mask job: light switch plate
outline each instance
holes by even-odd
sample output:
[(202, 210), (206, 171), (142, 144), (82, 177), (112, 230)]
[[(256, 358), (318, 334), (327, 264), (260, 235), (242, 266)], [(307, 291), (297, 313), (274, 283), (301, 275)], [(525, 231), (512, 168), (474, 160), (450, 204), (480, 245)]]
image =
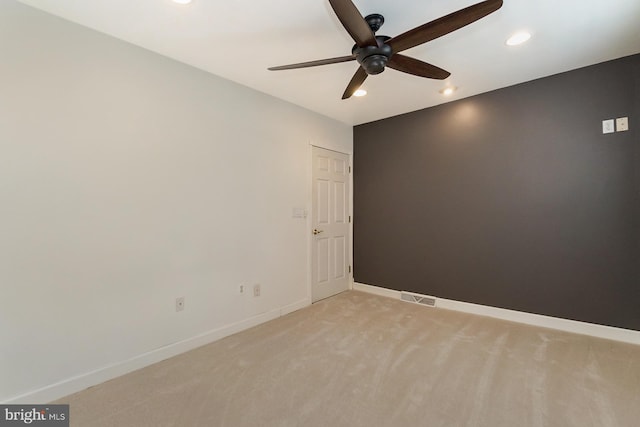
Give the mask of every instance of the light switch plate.
[(602, 123), (602, 129), (603, 134), (611, 133), (615, 132), (614, 123), (614, 119), (610, 119), (608, 120), (604, 120)]
[(617, 118), (616, 121), (616, 130), (617, 132), (626, 131), (629, 129), (628, 124), (628, 119), (627, 117), (623, 117), (621, 118)]
[(306, 218), (307, 216), (307, 212), (305, 208), (293, 208), (292, 213), (292, 217), (295, 218)]

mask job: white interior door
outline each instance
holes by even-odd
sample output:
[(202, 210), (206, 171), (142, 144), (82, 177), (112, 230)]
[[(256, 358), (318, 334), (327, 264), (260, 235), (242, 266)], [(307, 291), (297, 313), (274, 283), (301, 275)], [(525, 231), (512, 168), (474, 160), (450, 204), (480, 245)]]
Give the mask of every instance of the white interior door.
[(350, 270), (349, 264), (350, 244), (350, 218), (349, 199), (350, 176), (349, 155), (316, 147), (313, 147), (312, 231), (312, 301), (317, 301), (347, 290), (349, 286)]

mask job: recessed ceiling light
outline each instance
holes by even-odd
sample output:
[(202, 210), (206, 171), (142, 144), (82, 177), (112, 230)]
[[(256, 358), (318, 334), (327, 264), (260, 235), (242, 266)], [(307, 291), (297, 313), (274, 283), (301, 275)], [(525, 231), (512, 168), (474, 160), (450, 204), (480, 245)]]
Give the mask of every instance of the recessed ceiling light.
[(527, 32), (523, 31), (524, 32), (519, 32), (514, 34), (510, 37), (507, 39), (506, 44), (509, 46), (516, 46), (524, 43), (530, 39), (531, 38), (531, 34)]
[(457, 87), (450, 86), (441, 90), (439, 92), (445, 96), (451, 96), (457, 89)]
[(172, 0), (173, 2), (178, 4), (185, 5), (189, 4), (193, 1), (191, 0)]
[(363, 89), (359, 89), (354, 92), (353, 96), (358, 97), (362, 97), (366, 95), (367, 95), (367, 91)]

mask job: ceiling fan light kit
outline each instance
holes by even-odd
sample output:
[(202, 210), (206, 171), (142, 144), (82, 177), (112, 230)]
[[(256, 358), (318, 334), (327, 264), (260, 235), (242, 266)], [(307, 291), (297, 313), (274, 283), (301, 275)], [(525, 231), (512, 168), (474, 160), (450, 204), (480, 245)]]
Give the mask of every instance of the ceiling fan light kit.
[(370, 14), (363, 18), (359, 11), (351, 0), (329, 0), (330, 5), (345, 29), (355, 42), (351, 55), (268, 68), (273, 71), (296, 69), (351, 61), (356, 60), (360, 66), (347, 86), (341, 99), (346, 99), (352, 97), (369, 75), (381, 74), (387, 67), (406, 73), (426, 78), (443, 80), (451, 75), (447, 70), (398, 53), (435, 39), (468, 25), (498, 10), (503, 4), (503, 0), (489, 0), (481, 2), (427, 23), (394, 37), (375, 34), (384, 23), (384, 17), (379, 14)]

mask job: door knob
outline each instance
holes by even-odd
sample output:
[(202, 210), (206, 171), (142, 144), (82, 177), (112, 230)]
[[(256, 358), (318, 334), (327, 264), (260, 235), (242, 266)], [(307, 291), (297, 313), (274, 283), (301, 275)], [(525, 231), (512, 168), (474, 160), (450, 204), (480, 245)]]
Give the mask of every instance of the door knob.
[(323, 232), (323, 230), (314, 229), (312, 233), (315, 235), (319, 234)]

